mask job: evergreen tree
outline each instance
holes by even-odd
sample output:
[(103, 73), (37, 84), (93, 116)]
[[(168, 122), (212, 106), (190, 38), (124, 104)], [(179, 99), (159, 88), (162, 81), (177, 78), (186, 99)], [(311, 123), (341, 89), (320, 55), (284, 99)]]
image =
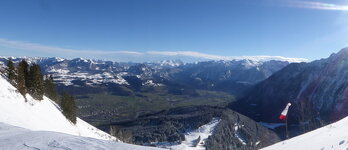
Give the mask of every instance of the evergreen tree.
[(10, 57), (7, 63), (7, 70), (6, 68), (7, 72), (7, 76), (10, 82), (12, 82), (16, 80), (16, 76), (14, 64), (11, 58)]
[(44, 85), (45, 95), (46, 96), (57, 103), (58, 104), (59, 104), (58, 97), (56, 90), (55, 84), (54, 84), (52, 75), (48, 76), (47, 75), (44, 81)]
[(61, 101), (61, 108), (65, 117), (69, 120), (75, 124), (76, 124), (76, 106), (73, 96), (72, 96), (67, 93), (63, 93)]
[(28, 77), (28, 66), (29, 66), (27, 62), (24, 60), (23, 60), (18, 64), (17, 69), (17, 88), (20, 93), (21, 93), (24, 97), (27, 92), (26, 80)]
[(34, 99), (39, 100), (43, 100), (44, 90), (44, 86), (43, 75), (41, 73), (40, 66), (36, 64), (33, 64), (30, 68), (27, 84), (27, 89), (28, 87), (29, 92)]

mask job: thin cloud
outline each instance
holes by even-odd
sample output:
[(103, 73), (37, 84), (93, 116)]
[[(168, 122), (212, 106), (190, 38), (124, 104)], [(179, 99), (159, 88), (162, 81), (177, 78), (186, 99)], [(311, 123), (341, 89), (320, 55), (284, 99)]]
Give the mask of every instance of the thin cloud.
[(0, 38), (0, 46), (11, 48), (24, 50), (35, 51), (54, 53), (75, 53), (82, 54), (80, 53), (89, 54), (103, 55), (114, 54), (126, 54), (141, 55), (142, 53), (131, 51), (113, 51), (93, 50), (83, 50), (71, 49), (56, 47), (52, 46), (48, 46), (40, 44), (27, 42), (19, 41), (8, 40), (6, 39)]
[(125, 51), (116, 51), (94, 50), (86, 50), (70, 49), (58, 47), (50, 46), (34, 43), (19, 41), (9, 40), (0, 38), (0, 46), (11, 48), (24, 50), (29, 51), (43, 52), (45, 53), (58, 54), (60, 53), (80, 55), (81, 54), (87, 55), (91, 55), (96, 56), (94, 55), (105, 56), (112, 56), (112, 54), (122, 54), (122, 57), (131, 56), (140, 56), (145, 59), (144, 57), (149, 58), (152, 56), (166, 56), (170, 58), (175, 56), (179, 57), (183, 56), (188, 57), (199, 58), (209, 60), (231, 60), (250, 59), (259, 61), (276, 60), (280, 60), (292, 62), (303, 62), (309, 60), (302, 58), (288, 58), (280, 56), (242, 56), (238, 57), (234, 56), (224, 56), (207, 54), (198, 52), (190, 51), (149, 51), (145, 52)]
[(224, 56), (212, 55), (198, 52), (188, 51), (150, 51), (145, 53), (148, 53), (146, 54), (158, 55), (175, 56), (187, 56), (201, 58), (209, 59), (214, 60), (225, 60), (230, 58)]
[(287, 2), (286, 0), (284, 5), (288, 7), (303, 8), (311, 9), (326, 10), (333, 10), (344, 11), (348, 11), (348, 5), (343, 5), (330, 3), (326, 3), (315, 1), (293, 1), (288, 0)]
[(293, 62), (307, 62), (308, 60), (309, 59), (301, 58), (290, 58), (279, 56), (226, 56), (212, 55), (198, 52), (186, 51), (150, 51), (145, 53), (155, 55), (175, 56), (187, 56), (199, 58), (203, 58), (211, 60), (236, 60), (249, 59), (257, 61), (258, 61), (279, 60)]

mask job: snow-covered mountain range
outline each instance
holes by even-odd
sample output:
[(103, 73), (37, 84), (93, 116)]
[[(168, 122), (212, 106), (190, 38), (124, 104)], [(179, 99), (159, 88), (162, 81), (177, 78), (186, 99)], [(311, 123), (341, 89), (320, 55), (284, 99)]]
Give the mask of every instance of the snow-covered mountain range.
[[(20, 60), (25, 59), (30, 63), (36, 63), (40, 65), (44, 73), (53, 75), (56, 83), (66, 86), (96, 86), (106, 84), (129, 85), (130, 80), (135, 78), (127, 78), (129, 76), (138, 78), (143, 86), (164, 86), (168, 84), (168, 82), (197, 88), (225, 90), (231, 91), (231, 93), (240, 93), (247, 87), (265, 79), (275, 72), (292, 62), (298, 62), (303, 59), (289, 59), (279, 58), (269, 59), (271, 58), (263, 59), (239, 58), (239, 59), (215, 61), (209, 61), (190, 63), (185, 63), (179, 60), (171, 61), (173, 60), (162, 61), (154, 63), (128, 63), (97, 60), (85, 59), (79, 58), (73, 59), (33, 57), (12, 57), (13, 62), (19, 62)], [(0, 57), (0, 63), (3, 65), (7, 63), (8, 57)]]
[[(66, 149), (73, 149), (78, 147), (92, 145), (96, 149), (103, 147), (109, 147), (110, 149), (147, 149), (144, 147), (131, 146), (128, 148), (129, 144), (117, 143), (118, 139), (98, 129), (78, 118), (76, 124), (74, 124), (67, 120), (61, 112), (59, 106), (57, 105), (51, 100), (45, 97), (44, 100), (38, 101), (34, 99), (28, 94), (26, 96), (27, 100), (8, 82), (0, 75), (0, 144), (0, 149), (26, 149), (30, 148), (43, 149), (59, 149), (64, 147)], [(87, 142), (87, 145), (82, 144)], [(79, 143), (75, 141), (81, 141)]]

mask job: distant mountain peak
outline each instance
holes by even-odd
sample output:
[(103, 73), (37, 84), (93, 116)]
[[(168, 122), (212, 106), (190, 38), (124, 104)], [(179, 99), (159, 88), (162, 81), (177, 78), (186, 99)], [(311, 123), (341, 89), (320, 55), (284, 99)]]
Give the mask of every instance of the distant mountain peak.
[(342, 48), (338, 53), (348, 53), (348, 47), (344, 47), (346, 48)]
[(330, 59), (339, 59), (337, 58), (344, 59), (348, 59), (348, 47), (341, 49), (339, 52), (331, 54), (329, 58)]
[(265, 62), (274, 60), (277, 61), (286, 61), (290, 63), (291, 63), (308, 62), (309, 60), (305, 58), (292, 58), (280, 56), (242, 56), (238, 57), (231, 57), (231, 60), (237, 60), (235, 61), (242, 60), (247, 60), (255, 62)]

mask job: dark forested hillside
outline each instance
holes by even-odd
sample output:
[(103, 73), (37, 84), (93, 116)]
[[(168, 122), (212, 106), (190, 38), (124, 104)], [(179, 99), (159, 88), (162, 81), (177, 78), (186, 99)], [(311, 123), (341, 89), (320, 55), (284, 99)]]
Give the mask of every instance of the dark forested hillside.
[(293, 104), (290, 108), (289, 113), (289, 119), (290, 123), (296, 124), (300, 125), (301, 130), (308, 131), (326, 124), (343, 118), (348, 115), (348, 101), (347, 97), (348, 73), (348, 47), (335, 54), (333, 54), (328, 58), (315, 61), (308, 63), (291, 64), (277, 72), (265, 80), (256, 85), (245, 97), (240, 99), (236, 102), (232, 102), (230, 105), (231, 108), (256, 120), (256, 121), (269, 122), (279, 122), (278, 116), (287, 103), (290, 102)]

